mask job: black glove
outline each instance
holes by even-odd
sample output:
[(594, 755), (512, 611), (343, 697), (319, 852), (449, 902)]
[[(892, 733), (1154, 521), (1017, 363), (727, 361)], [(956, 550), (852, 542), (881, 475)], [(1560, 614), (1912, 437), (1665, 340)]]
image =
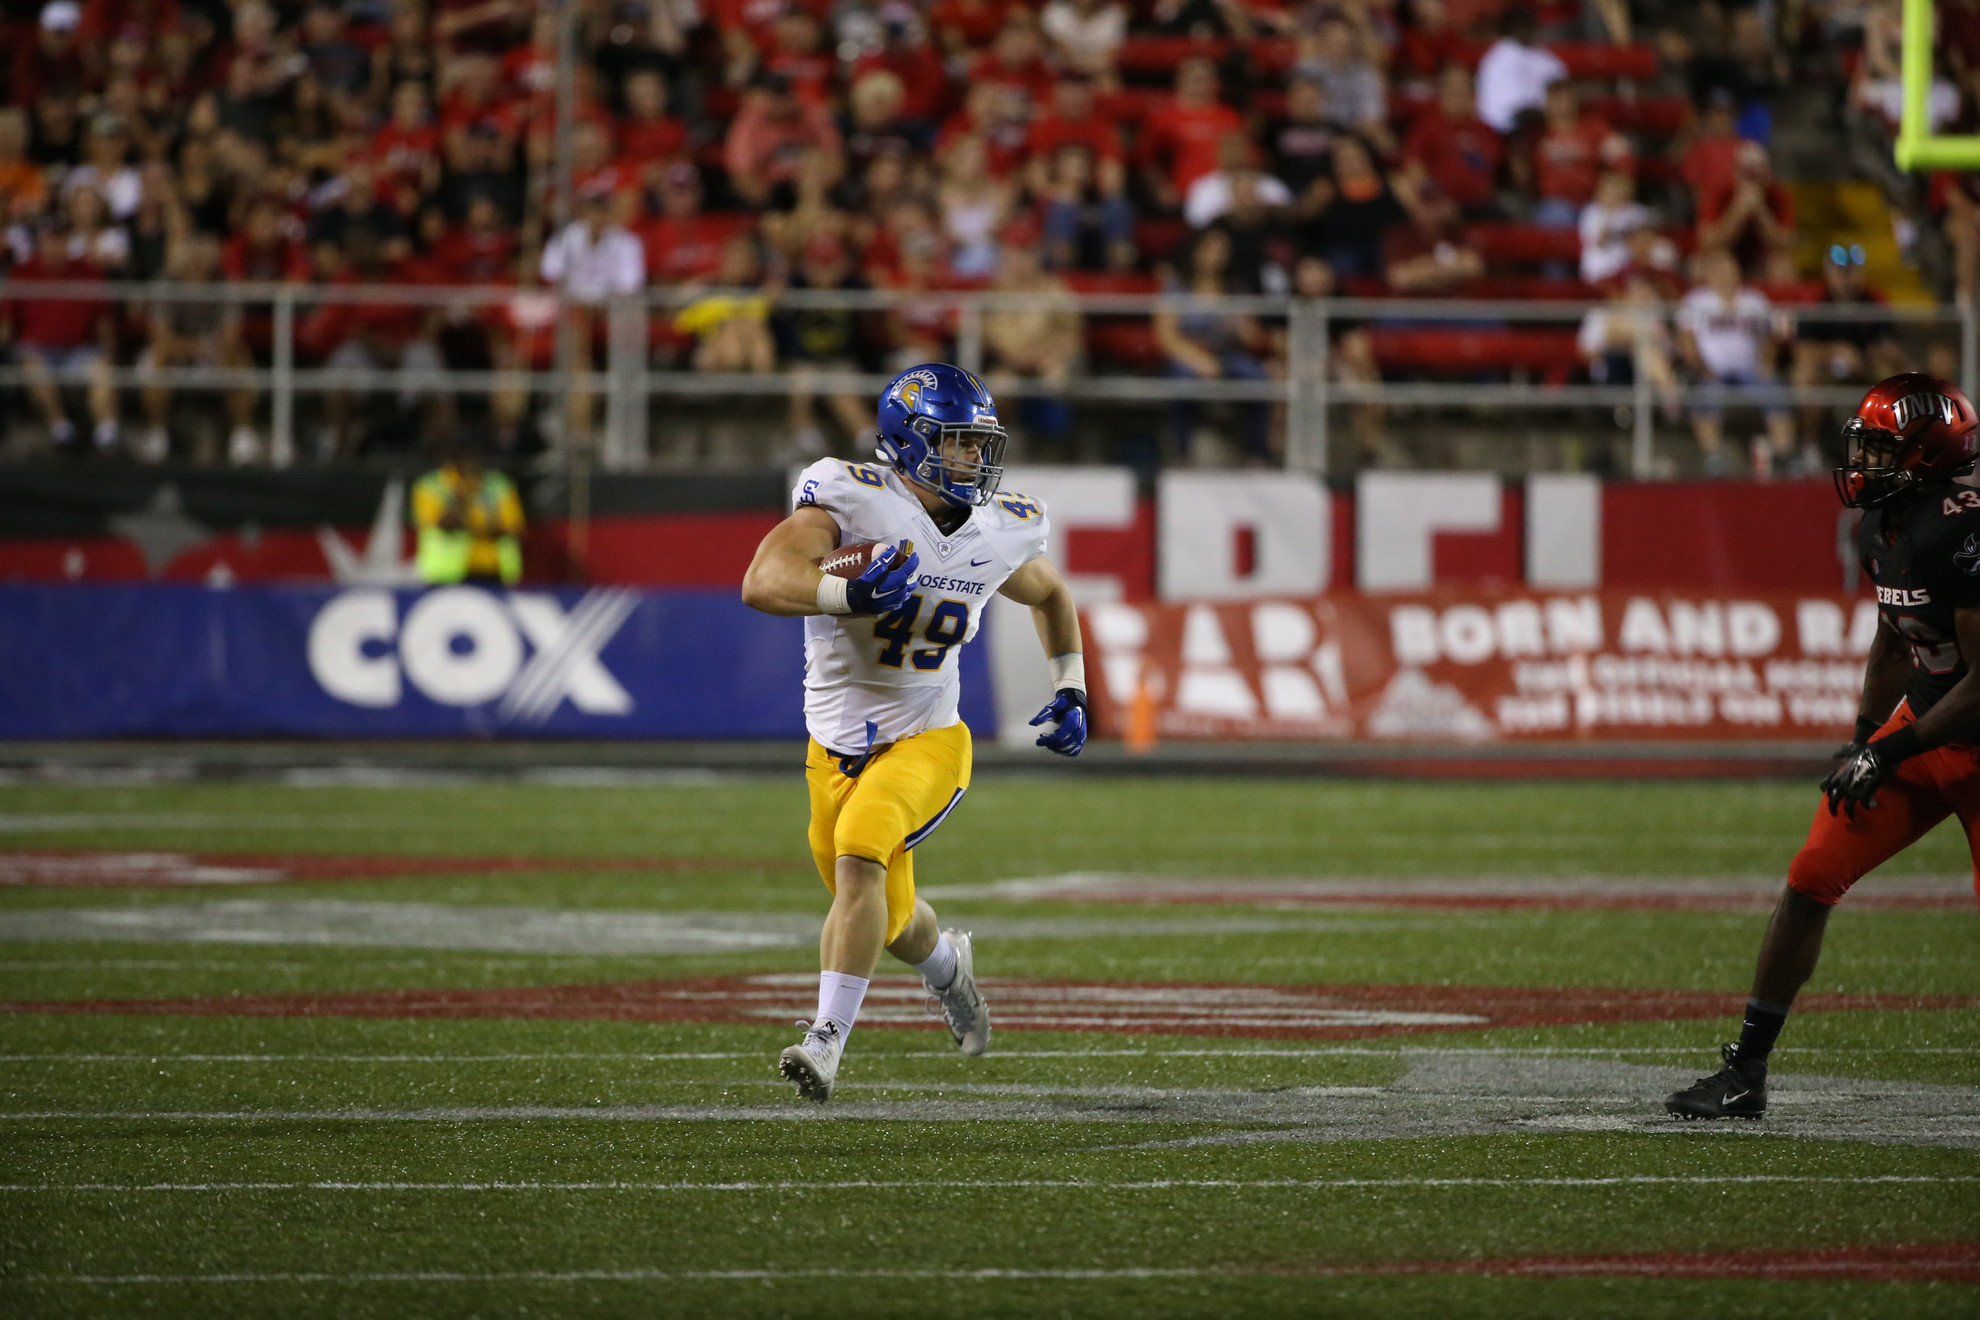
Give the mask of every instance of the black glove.
[(1852, 820), (1857, 806), (1874, 808), (1876, 804), (1875, 792), (1895, 769), (1874, 743), (1859, 748), (1820, 782), (1832, 817), (1840, 810)]
[(908, 554), (903, 561), (897, 548), (893, 555), (873, 562), (859, 577), (848, 582), (847, 598), (850, 613), (857, 615), (886, 614), (901, 608), (911, 594), (919, 561), (918, 552)]

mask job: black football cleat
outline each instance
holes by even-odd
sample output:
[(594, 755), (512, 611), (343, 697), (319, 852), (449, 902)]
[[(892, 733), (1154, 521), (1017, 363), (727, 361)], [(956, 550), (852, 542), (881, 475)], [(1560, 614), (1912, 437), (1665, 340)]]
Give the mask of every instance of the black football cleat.
[(1684, 1120), (1731, 1118), (1760, 1119), (1766, 1110), (1766, 1064), (1762, 1063), (1744, 1063), (1739, 1059), (1737, 1044), (1722, 1045), (1721, 1054), (1725, 1065), (1720, 1071), (1670, 1095), (1665, 1102), (1665, 1108), (1671, 1115)]

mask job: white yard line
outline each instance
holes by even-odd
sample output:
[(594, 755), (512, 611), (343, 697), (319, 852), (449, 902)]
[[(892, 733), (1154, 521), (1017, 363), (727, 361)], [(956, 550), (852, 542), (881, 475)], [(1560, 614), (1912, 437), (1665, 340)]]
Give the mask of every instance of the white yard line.
[(1640, 1186), (1754, 1185), (1765, 1184), (1871, 1186), (1878, 1185), (1963, 1185), (1980, 1183), (1980, 1176), (1957, 1175), (1633, 1175), (1612, 1177), (1309, 1179), (1160, 1179), (1156, 1180), (998, 1179), (783, 1181), (689, 1182), (599, 1181), (555, 1182), (510, 1180), (475, 1182), (360, 1181), (153, 1183), (0, 1183), (0, 1193), (202, 1193), (248, 1191), (418, 1192), (645, 1192), (728, 1193), (842, 1190), (920, 1190), (932, 1192), (1002, 1189), (1122, 1190), (1226, 1189), (1417, 1189), (1606, 1188)]

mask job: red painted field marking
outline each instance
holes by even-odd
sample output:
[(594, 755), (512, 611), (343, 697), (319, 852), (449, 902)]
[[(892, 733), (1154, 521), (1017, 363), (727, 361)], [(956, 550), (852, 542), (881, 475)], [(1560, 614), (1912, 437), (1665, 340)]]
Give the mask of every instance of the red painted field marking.
[[(1090, 982), (985, 978), (999, 1029), (1324, 1040), (1461, 1030), (1716, 1018), (1735, 1012), (1741, 999), (1720, 992), (1591, 988), (1420, 986), (1276, 986), (1170, 982)], [(530, 1018), (783, 1025), (811, 1006), (815, 977), (803, 973), (487, 989), (392, 990), (313, 994), (210, 996), (141, 1000), (71, 1000), (0, 1003), (0, 1012), (220, 1016), (411, 1018)], [(860, 1023), (880, 1027), (931, 1026), (917, 978), (885, 977), (875, 980)], [(1964, 1008), (1980, 1004), (1978, 997), (1811, 993), (1796, 1003), (1798, 1012)]]

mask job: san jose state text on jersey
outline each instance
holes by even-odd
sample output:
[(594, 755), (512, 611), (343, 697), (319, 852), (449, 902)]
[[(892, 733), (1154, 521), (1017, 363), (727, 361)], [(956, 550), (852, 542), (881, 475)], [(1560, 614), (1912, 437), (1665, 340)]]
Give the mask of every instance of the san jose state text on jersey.
[(827, 459), (806, 468), (793, 489), (796, 504), (826, 510), (839, 526), (840, 543), (912, 541), (922, 561), (913, 593), (899, 610), (878, 617), (818, 615), (805, 618), (806, 718), (809, 734), (826, 748), (857, 753), (868, 744), (867, 722), (875, 724), (873, 743), (885, 743), (956, 723), (960, 690), (959, 667), (952, 653), (976, 635), (985, 603), (1018, 568), (1043, 554), (1049, 525), (1043, 504), (1018, 493), (999, 493), (971, 513), (952, 533), (944, 534), (898, 472), (875, 465)]

